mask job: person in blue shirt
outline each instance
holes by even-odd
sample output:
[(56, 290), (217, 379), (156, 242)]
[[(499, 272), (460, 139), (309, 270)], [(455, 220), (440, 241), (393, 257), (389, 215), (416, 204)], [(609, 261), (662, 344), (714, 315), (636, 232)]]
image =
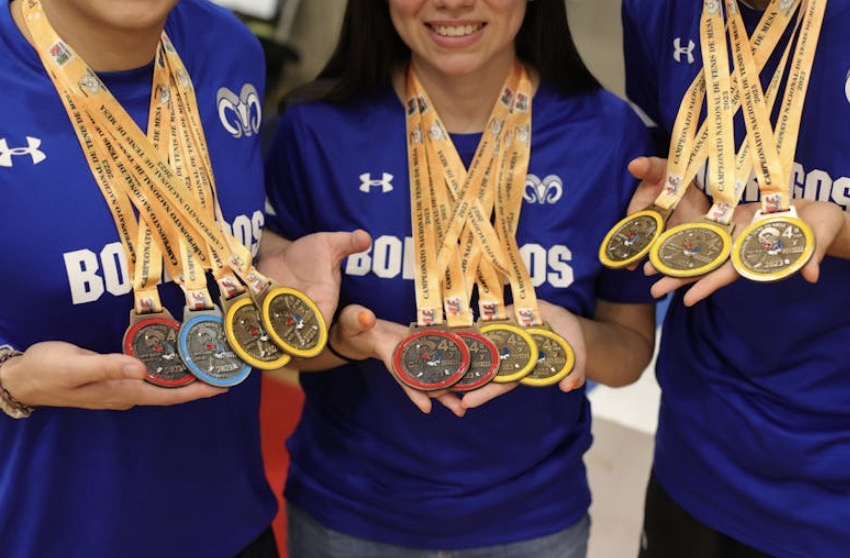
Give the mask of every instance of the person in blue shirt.
[[(582, 456), (591, 443), (589, 404), (583, 388), (585, 378), (620, 386), (636, 380), (651, 358), (654, 342), (654, 313), (645, 281), (629, 273), (604, 270), (596, 257), (599, 242), (625, 209), (637, 183), (625, 168), (630, 159), (650, 152), (651, 142), (642, 122), (626, 103), (600, 88), (577, 55), (561, 0), (349, 0), (336, 50), (317, 79), (290, 96), (267, 159), (267, 191), (274, 213), (267, 226), (284, 238), (297, 239), (315, 232), (363, 229), (373, 238), (371, 248), (343, 262), (339, 312), (329, 334), (332, 350), (301, 366), (305, 405), (298, 427), (288, 442), (291, 459), (286, 488), (289, 554), (300, 557), (437, 556), (443, 550), (455, 556), (578, 557), (586, 555), (590, 497)], [(516, 60), (529, 69), (532, 86), (529, 160), (515, 239), (538, 298), (542, 318), (576, 349), (576, 369), (558, 384), (547, 387), (493, 383), (461, 394), (454, 390), (418, 391), (400, 383), (392, 372), (392, 353), (417, 317), (414, 274), (418, 256), (414, 246), (406, 123), (407, 73), (411, 65), (465, 167), (469, 167)], [(494, 179), (486, 188), (500, 188)]]
[[(724, 557), (835, 558), (845, 556), (850, 545), (850, 442), (850, 375), (844, 351), (850, 331), (850, 262), (849, 137), (846, 132), (850, 116), (850, 89), (847, 75), (850, 44), (845, 35), (850, 19), (850, 4), (828, 2), (811, 73), (791, 177), (793, 202), (799, 214), (813, 229), (817, 247), (810, 262), (796, 275), (775, 283), (758, 283), (739, 277), (730, 263), (704, 276), (690, 279), (660, 278), (652, 288), (656, 297), (674, 292), (664, 322), (656, 371), (662, 395), (652, 474), (647, 490), (641, 558)], [(684, 92), (701, 69), (699, 22), (704, 3), (694, 0), (625, 0), (623, 6), (624, 42), (628, 95), (657, 125), (661, 136), (670, 134)], [(665, 160), (642, 158), (630, 166), (644, 181), (630, 209), (644, 208), (659, 193), (664, 180)], [(703, 179), (698, 180), (672, 215), (671, 223), (695, 221), (709, 209)], [(740, 232), (761, 206), (756, 178), (750, 177), (734, 217)], [(771, 4), (766, 0), (746, 0), (738, 3), (749, 34)], [(787, 30), (762, 75), (763, 84), (772, 76), (791, 29)]]
[[(4, 93), (3, 116), (0, 120), (0, 236), (3, 240), (0, 307), (0, 496), (0, 553), (5, 558), (96, 558), (277, 557), (276, 543), (270, 525), (278, 507), (266, 479), (260, 451), (259, 411), (261, 375), (256, 372), (228, 391), (198, 382), (172, 390), (147, 383), (144, 363), (122, 352), (122, 339), (134, 303), (127, 261), (114, 221), (60, 97), (41, 60), (24, 19), (25, 0), (0, 1), (0, 88)], [(146, 130), (151, 103), (154, 55), (165, 30), (192, 79), (215, 178), (223, 223), (241, 244), (265, 257), (267, 270), (283, 283), (306, 290), (331, 315), (339, 287), (333, 281), (334, 258), (363, 250), (368, 243), (363, 234), (317, 235), (292, 245), (263, 232), (265, 217), (259, 126), (266, 73), (258, 40), (228, 11), (205, 0), (61, 0), (41, 0), (42, 9), (58, 35), (84, 60), (141, 129)], [(174, 316), (182, 316), (186, 302), (179, 287), (170, 278), (158, 285), (161, 300)]]

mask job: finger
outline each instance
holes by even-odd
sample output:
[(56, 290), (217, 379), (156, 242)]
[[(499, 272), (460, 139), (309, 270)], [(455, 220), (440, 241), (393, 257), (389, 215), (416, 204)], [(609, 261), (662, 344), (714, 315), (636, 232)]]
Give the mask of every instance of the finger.
[(562, 392), (567, 393), (579, 388), (585, 384), (586, 380), (585, 374), (573, 371), (560, 381), (558, 385)]
[(636, 178), (649, 183), (660, 183), (665, 179), (667, 164), (666, 159), (655, 157), (638, 157), (629, 162), (628, 167), (629, 172)]
[(115, 380), (143, 380), (147, 375), (147, 369), (142, 361), (130, 356), (116, 353), (114, 354), (96, 354), (82, 355), (78, 358), (69, 359), (66, 364), (70, 368), (69, 377), (74, 378), (74, 384), (78, 385)]
[(719, 289), (732, 283), (740, 277), (731, 264), (727, 263), (718, 269), (702, 277), (688, 290), (683, 299), (685, 306), (692, 306), (706, 298)]
[(480, 388), (464, 393), (462, 404), (465, 409), (471, 409), (476, 408), (498, 397), (515, 389), (520, 384), (517, 382), (512, 382), (503, 384), (492, 382)]
[(659, 273), (649, 259), (644, 264), (643, 271), (646, 276), (651, 276), (655, 275)]
[(334, 254), (335, 265), (339, 265), (343, 259), (350, 255), (362, 252), (369, 248), (371, 241), (371, 236), (364, 230), (358, 229), (352, 232), (339, 232), (329, 233), (329, 241), (332, 247)]
[[(820, 264), (825, 256), (828, 248), (828, 243), (820, 241), (815, 241), (815, 249), (810, 259), (801, 270), (801, 273), (806, 280), (811, 283), (816, 283), (819, 278), (819, 274)], [(838, 231), (827, 219), (822, 220), (810, 220), (809, 224), (812, 230), (815, 239), (834, 238)]]
[(374, 312), (363, 306), (355, 304), (350, 304), (342, 309), (337, 320), (337, 326), (339, 329), (339, 335), (343, 337), (352, 337), (363, 333), (374, 327), (377, 321)]
[(658, 299), (662, 298), (668, 294), (688, 284), (696, 282), (699, 278), (675, 278), (664, 276), (653, 284), (650, 290), (651, 295), (655, 298)]
[(449, 392), (444, 392), (438, 395), (432, 395), (432, 398), (436, 399), (454, 414), (458, 417), (463, 417), (466, 412), (466, 408), (464, 407), (460, 398), (455, 393)]
[(215, 387), (196, 381), (189, 385), (174, 389), (159, 387), (139, 379), (116, 379), (92, 383), (78, 389), (75, 393), (79, 402), (74, 404), (83, 408), (124, 410), (137, 406), (169, 406), (227, 393), (227, 389)]
[(807, 262), (801, 270), (801, 273), (805, 280), (811, 283), (816, 283), (819, 279), (819, 267), (821, 258), (817, 258), (817, 254), (814, 254), (811, 259)]
[(425, 414), (429, 414), (432, 409), (432, 399), (425, 393), (409, 387), (403, 384), (399, 383), (403, 390), (418, 409)]

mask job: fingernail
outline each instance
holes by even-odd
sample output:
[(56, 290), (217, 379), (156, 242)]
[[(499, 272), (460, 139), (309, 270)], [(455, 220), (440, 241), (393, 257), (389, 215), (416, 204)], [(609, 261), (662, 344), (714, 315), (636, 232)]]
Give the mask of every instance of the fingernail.
[(369, 318), (368, 313), (365, 311), (361, 311), (358, 316), (358, 320), (361, 326), (366, 327), (368, 326), (370, 321)]

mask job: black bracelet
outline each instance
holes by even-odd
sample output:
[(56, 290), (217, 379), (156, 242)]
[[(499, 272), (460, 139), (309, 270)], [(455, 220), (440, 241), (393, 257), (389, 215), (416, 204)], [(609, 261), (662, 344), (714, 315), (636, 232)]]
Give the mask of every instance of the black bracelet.
[(330, 341), (330, 329), (336, 324), (332, 324), (331, 328), (329, 328), (329, 332), (327, 341), (325, 345), (326, 349), (332, 354), (342, 360), (348, 363), (359, 363), (364, 362), (369, 359), (354, 359), (346, 356), (337, 351), (332, 345)]

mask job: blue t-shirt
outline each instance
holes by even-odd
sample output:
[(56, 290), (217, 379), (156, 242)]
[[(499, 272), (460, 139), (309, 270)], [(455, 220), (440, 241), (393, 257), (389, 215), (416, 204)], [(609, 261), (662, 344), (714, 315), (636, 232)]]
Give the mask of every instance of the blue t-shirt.
[[(261, 459), (258, 417), (260, 376), (255, 374), (223, 396), (171, 407), (137, 407), (125, 412), (42, 407), (26, 420), (14, 420), (0, 413), (0, 554), (5, 558), (197, 556), (231, 558), (268, 527), (276, 511), (275, 499), (267, 484)], [(134, 299), (125, 257), (109, 208), (96, 184), (64, 108), (34, 49), (27, 43), (12, 20), (8, 1), (0, 1), (0, 86), (5, 104), (0, 124), (0, 236), (4, 241), (0, 293), (0, 342), (24, 349), (39, 341), (62, 340), (99, 353), (120, 353)], [(239, 240), (255, 251), (265, 221), (258, 104), (265, 90), (263, 53), (256, 39), (228, 11), (201, 0), (183, 0), (172, 12), (165, 27), (194, 81), (225, 220)], [(147, 127), (153, 64), (139, 69), (101, 75), (107, 86), (143, 129)], [(169, 281), (160, 286), (160, 296), (176, 318), (182, 317), (185, 301), (179, 288)], [(239, 108), (256, 119), (243, 121)]]
[[(459, 419), (437, 403), (429, 416), (419, 412), (381, 362), (374, 361), (301, 376), (306, 398), (303, 416), (289, 444), (292, 459), (285, 496), (328, 527), (360, 537), (418, 548), (464, 548), (512, 542), (550, 534), (574, 524), (587, 513), (590, 499), (582, 457), (591, 442), (589, 404), (582, 389), (565, 395), (556, 388), (520, 387)], [(374, 310), (379, 318), (405, 324), (415, 321), (414, 264), (404, 106), (389, 85), (367, 99), (338, 104), (322, 102), (294, 105), (283, 117), (267, 162), (268, 195), (276, 214), (268, 225), (290, 239), (317, 231), (365, 229), (374, 237), (371, 249), (344, 261), (340, 305), (358, 302)], [(596, 252), (607, 230), (622, 216), (636, 183), (625, 169), (630, 158), (651, 151), (648, 133), (627, 104), (604, 91), (566, 97), (544, 82), (534, 97), (531, 157), (517, 239), (539, 297), (582, 316), (593, 316), (596, 298), (617, 302), (651, 301), (646, 283), (632, 274), (602, 270)], [(480, 135), (453, 135), (459, 153), (468, 165)]]
[[(760, 284), (741, 279), (690, 309), (683, 307), (681, 291), (672, 299), (663, 330), (657, 368), (662, 398), (653, 469), (661, 485), (680, 505), (700, 521), (751, 546), (781, 558), (846, 557), (850, 543), (850, 365), (844, 353), (850, 334), (850, 261), (828, 257), (823, 261), (819, 283), (811, 285), (798, 275), (774, 284)], [(830, 1), (814, 63), (792, 175), (794, 197), (832, 202), (850, 211), (850, 44), (845, 34), (850, 22), (850, 4)], [(625, 0), (623, 10), (628, 95), (669, 134), (682, 95), (702, 65), (699, 46), (699, 21), (702, 3), (696, 0)], [(750, 33), (762, 14), (741, 5)], [(752, 178), (743, 196), (746, 203), (758, 200), (758, 187)], [(773, 74), (776, 56), (762, 77)]]

